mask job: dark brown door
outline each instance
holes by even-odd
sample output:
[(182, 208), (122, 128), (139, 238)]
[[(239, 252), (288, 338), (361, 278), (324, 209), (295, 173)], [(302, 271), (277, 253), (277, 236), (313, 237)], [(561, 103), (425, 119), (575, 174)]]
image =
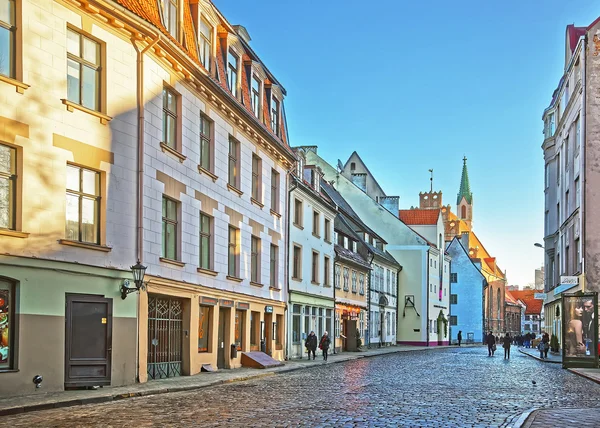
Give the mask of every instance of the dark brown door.
[(66, 294), (65, 376), (65, 388), (89, 386), (102, 386), (111, 384), (112, 318), (112, 299), (93, 295)]
[(226, 331), (228, 331), (228, 321), (230, 314), (229, 309), (224, 308), (220, 307), (219, 310), (218, 338), (217, 366), (220, 369), (225, 368), (226, 355), (226, 351), (228, 344), (226, 340)]
[(183, 311), (182, 300), (148, 294), (148, 347), (147, 370), (149, 379), (156, 379), (180, 376), (182, 371), (183, 339), (182, 333)]

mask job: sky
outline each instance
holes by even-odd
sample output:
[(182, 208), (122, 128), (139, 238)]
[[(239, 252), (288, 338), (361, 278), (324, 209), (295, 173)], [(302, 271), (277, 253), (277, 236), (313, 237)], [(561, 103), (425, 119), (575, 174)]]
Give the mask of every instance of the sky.
[(544, 201), (543, 187), (542, 116), (564, 71), (566, 25), (589, 26), (600, 14), (600, 3), (593, 0), (425, 0), (419, 1), (397, 0), (212, 0), (230, 23), (244, 25), (251, 37), (251, 46), (288, 92), (284, 102), (291, 146), (317, 145), (319, 155), (333, 165), (357, 151), (388, 195), (400, 196), (400, 209), (419, 205), (419, 191), (429, 191), (429, 169), (434, 169), (434, 190), (443, 190), (443, 204), (450, 204), (455, 213), (463, 160), (466, 155), (473, 200), (473, 229), (502, 270), (506, 270), (509, 284), (524, 286), (534, 281), (534, 270), (543, 264), (543, 250), (533, 245), (543, 241)]

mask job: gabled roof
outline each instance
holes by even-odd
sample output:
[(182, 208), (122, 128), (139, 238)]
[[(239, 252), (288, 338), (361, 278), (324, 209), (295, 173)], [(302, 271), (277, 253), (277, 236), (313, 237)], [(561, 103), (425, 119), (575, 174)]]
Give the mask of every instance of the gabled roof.
[(543, 293), (543, 290), (514, 290), (509, 292), (514, 298), (521, 301), (526, 305), (525, 315), (540, 315), (543, 305), (543, 300), (534, 298), (534, 293)]
[(366, 164), (357, 152), (358, 151), (353, 151), (353, 152), (350, 156), (346, 162), (344, 166), (345, 171), (352, 156), (356, 155), (356, 156), (363, 166), (367, 172), (371, 177), (376, 185), (383, 194), (386, 195), (386, 194), (375, 178), (375, 177), (370, 171)]
[(399, 210), (399, 217), (405, 224), (410, 225), (437, 225), (440, 214), (440, 209), (416, 209)]
[(473, 266), (478, 272), (485, 281), (485, 277), (481, 271), (475, 265), (475, 259), (474, 259), (470, 257), (467, 249), (465, 249), (458, 237), (454, 237), (453, 239), (448, 246), (446, 251), (447, 253), (450, 248), (450, 246), (456, 245), (461, 249), (465, 256), (469, 259)]
[(509, 290), (505, 290), (505, 302), (516, 306), (520, 306), (522, 304), (516, 299), (515, 299)]

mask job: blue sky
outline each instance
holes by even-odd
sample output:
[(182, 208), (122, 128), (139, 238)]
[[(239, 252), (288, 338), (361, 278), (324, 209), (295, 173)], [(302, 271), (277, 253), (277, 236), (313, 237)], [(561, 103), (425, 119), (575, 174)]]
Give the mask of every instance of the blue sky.
[(244, 25), (250, 34), (252, 47), (287, 90), (285, 102), (291, 145), (318, 145), (320, 155), (335, 166), (338, 158), (345, 162), (354, 149), (360, 154), (388, 195), (399, 195), (401, 208), (417, 207), (419, 191), (429, 191), (429, 169), (434, 168), (434, 189), (444, 191), (444, 203), (455, 207), (462, 166), (462, 157), (466, 154), (474, 203), (474, 230), (507, 274), (510, 285), (533, 283), (534, 269), (542, 264), (542, 250), (532, 244), (543, 241), (543, 192), (542, 115), (563, 72), (565, 25), (587, 26), (600, 15), (600, 4), (590, 0), (434, 0), (424, 1), (388, 0), (365, 1), (347, 0), (212, 0), (231, 23)]

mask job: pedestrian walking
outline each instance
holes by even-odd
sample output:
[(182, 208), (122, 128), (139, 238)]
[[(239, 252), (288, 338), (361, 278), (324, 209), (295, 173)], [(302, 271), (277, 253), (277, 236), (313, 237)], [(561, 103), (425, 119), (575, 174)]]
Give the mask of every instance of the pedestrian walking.
[(488, 348), (488, 356), (493, 356), (496, 349), (496, 339), (491, 330), (488, 335), (486, 337), (486, 341)]
[(315, 360), (315, 354), (317, 347), (317, 336), (316, 336), (314, 331), (311, 331), (307, 338), (306, 337), (305, 346), (307, 348), (308, 354), (308, 359), (310, 360), (311, 353), (312, 351), (313, 360)]
[(328, 331), (325, 331), (319, 342), (319, 349), (321, 349), (323, 353), (323, 358), (326, 362), (327, 361), (328, 351), (331, 341), (328, 335)]
[(461, 346), (462, 336), (462, 331), (459, 331), (457, 336), (458, 346)]
[(511, 339), (510, 333), (507, 332), (504, 337), (503, 343), (504, 351), (504, 358), (506, 359), (510, 359), (510, 350), (512, 342), (512, 337)]
[(544, 344), (544, 358), (547, 359), (548, 357), (548, 353), (550, 346), (549, 341), (550, 343), (550, 338), (548, 333), (546, 332), (544, 332), (542, 336), (542, 341)]

